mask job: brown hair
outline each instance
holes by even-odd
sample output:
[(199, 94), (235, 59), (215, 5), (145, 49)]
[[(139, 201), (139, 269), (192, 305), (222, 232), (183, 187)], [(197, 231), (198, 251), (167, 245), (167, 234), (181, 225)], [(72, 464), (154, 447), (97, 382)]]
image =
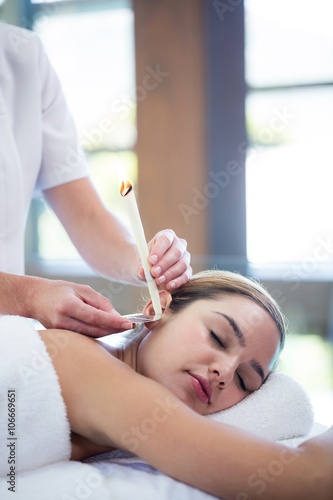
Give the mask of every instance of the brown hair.
[(263, 286), (253, 279), (245, 277), (237, 273), (219, 270), (207, 270), (196, 274), (185, 284), (179, 288), (171, 292), (172, 300), (169, 306), (170, 312), (176, 313), (183, 309), (190, 304), (198, 300), (214, 299), (223, 294), (233, 294), (245, 296), (252, 300), (268, 312), (275, 323), (280, 334), (280, 351), (284, 347), (287, 326), (286, 320), (279, 306), (273, 298)]

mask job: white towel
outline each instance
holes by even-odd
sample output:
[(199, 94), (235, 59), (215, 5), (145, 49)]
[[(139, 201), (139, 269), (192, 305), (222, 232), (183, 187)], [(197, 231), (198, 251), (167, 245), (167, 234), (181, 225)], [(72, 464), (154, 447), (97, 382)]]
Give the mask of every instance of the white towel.
[[(106, 484), (104, 476), (93, 466), (77, 462), (70, 461), (70, 428), (57, 376), (44, 344), (30, 320), (14, 316), (1, 316), (0, 321), (0, 500), (77, 500), (81, 499), (98, 500), (115, 500)], [(53, 345), (53, 349), (58, 350), (60, 355), (66, 344), (60, 340)], [(14, 425), (8, 421), (8, 413), (16, 415), (9, 418), (14, 420)], [(10, 404), (14, 395), (15, 412)], [(10, 467), (14, 467), (14, 474)]]
[(311, 402), (307, 394), (299, 383), (289, 376), (277, 372), (271, 374), (260, 389), (251, 394), (235, 406), (208, 416), (214, 420), (239, 427), (262, 437), (277, 440), (284, 440), (306, 435), (310, 432), (314, 421), (314, 414)]
[[(0, 316), (0, 323), (0, 476), (6, 476), (11, 472), (13, 476), (22, 471), (65, 460), (70, 459), (70, 429), (62, 396), (57, 376), (44, 344), (30, 320), (15, 316)], [(65, 347), (59, 344), (53, 347), (60, 350)]]

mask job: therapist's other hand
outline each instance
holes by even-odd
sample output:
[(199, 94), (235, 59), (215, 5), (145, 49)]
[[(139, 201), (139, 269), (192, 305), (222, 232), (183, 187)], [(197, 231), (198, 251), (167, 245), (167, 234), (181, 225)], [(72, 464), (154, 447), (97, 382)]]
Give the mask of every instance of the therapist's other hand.
[(31, 317), (35, 318), (46, 328), (60, 328), (75, 331), (95, 338), (122, 331), (132, 328), (132, 323), (122, 317), (114, 308), (108, 299), (87, 285), (78, 284), (57, 280), (38, 279), (35, 283), (29, 301), (30, 301)]
[[(190, 255), (187, 249), (187, 243), (184, 239), (177, 237), (175, 233), (171, 229), (167, 229), (158, 232), (148, 244), (149, 250), (149, 261), (152, 266), (151, 271), (152, 276), (156, 279), (156, 284), (164, 287), (170, 290), (177, 288), (189, 281), (192, 275), (192, 269), (190, 265)], [(144, 280), (144, 272), (142, 267), (139, 272), (139, 276)]]

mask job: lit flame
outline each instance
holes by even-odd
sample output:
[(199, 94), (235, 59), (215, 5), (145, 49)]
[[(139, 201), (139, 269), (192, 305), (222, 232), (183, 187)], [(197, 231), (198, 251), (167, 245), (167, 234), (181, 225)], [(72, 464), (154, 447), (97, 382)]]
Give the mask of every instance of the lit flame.
[(129, 180), (123, 180), (122, 182), (121, 180), (120, 193), (124, 198), (133, 188), (132, 187), (132, 185)]

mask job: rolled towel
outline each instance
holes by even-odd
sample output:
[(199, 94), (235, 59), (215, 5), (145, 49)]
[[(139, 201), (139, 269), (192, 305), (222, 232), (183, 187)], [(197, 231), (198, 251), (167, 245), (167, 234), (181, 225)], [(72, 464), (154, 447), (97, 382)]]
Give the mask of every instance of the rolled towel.
[[(31, 321), (25, 318), (14, 316), (0, 316), (0, 472), (0, 476), (7, 476), (10, 472), (13, 477), (18, 473), (29, 469), (33, 469), (57, 462), (69, 460), (71, 451), (70, 440), (70, 428), (58, 379), (49, 355), (43, 342)], [(57, 341), (53, 348), (60, 351), (66, 347), (64, 343)]]
[(208, 416), (214, 420), (242, 428), (259, 436), (275, 440), (284, 440), (307, 435), (310, 431), (314, 422), (314, 414), (312, 405), (308, 395), (299, 383), (289, 376), (278, 372), (273, 372), (267, 379), (260, 389), (251, 394), (235, 406)]

